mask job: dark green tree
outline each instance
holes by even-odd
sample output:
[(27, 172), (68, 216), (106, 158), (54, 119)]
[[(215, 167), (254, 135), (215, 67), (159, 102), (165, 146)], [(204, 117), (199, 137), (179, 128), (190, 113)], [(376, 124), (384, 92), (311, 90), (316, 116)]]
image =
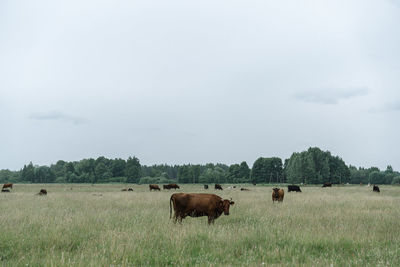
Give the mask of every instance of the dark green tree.
[(129, 183), (138, 183), (141, 176), (141, 166), (138, 158), (134, 157), (129, 157), (126, 163), (125, 175), (126, 175), (128, 184)]

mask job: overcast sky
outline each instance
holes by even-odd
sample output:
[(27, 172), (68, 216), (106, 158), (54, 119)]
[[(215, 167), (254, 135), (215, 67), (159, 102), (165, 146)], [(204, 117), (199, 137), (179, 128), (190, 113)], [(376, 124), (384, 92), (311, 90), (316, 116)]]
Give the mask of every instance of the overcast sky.
[(150, 0), (137, 1), (97, 0), (58, 0), (1, 0), (0, 9), (0, 169), (18, 170), (31, 161), (39, 165), (48, 165), (61, 159), (71, 161), (102, 156), (110, 158), (136, 156), (145, 165), (164, 163), (173, 164), (219, 162), (229, 164), (245, 161), (251, 166), (258, 157), (278, 156), (284, 159), (311, 146), (317, 146), (343, 158), (347, 164), (385, 169), (388, 164), (400, 170), (400, 64), (400, 0), (269, 1), (265, 0), (226, 1)]

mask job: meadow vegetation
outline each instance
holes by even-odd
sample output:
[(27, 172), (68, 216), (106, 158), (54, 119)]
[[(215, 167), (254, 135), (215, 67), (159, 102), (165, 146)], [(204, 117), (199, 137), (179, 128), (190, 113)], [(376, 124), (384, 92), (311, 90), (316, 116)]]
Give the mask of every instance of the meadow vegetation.
[[(381, 193), (373, 193), (371, 187), (361, 186), (335, 186), (331, 188), (316, 186), (302, 187), (302, 193), (287, 193), (287, 187), (283, 203), (271, 203), (272, 186), (241, 185), (234, 189), (226, 189), (216, 192), (212, 188), (207, 191), (235, 201), (228, 216), (223, 215), (215, 221), (214, 225), (208, 226), (206, 217), (184, 219), (182, 224), (174, 224), (169, 217), (169, 197), (176, 191), (149, 192), (147, 185), (132, 185), (110, 184), (104, 185), (72, 184), (38, 184), (30, 185), (16, 184), (12, 193), (0, 193), (0, 263), (4, 266), (40, 265), (53, 266), (163, 266), (167, 265), (202, 266), (258, 266), (269, 265), (346, 266), (350, 265), (369, 266), (400, 266), (400, 186), (381, 186)], [(201, 185), (185, 184), (176, 192), (205, 192)], [(48, 196), (34, 195), (42, 188), (47, 188)], [(134, 192), (121, 192), (121, 188), (133, 187)], [(242, 186), (252, 191), (239, 191)]]

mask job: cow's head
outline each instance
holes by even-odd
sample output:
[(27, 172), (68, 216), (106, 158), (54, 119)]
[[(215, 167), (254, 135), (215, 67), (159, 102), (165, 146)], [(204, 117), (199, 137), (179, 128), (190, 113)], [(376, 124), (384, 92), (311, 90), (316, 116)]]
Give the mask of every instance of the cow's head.
[(221, 204), (224, 214), (225, 215), (229, 215), (229, 211), (230, 205), (233, 205), (234, 203), (233, 201), (225, 199), (226, 200), (221, 200)]

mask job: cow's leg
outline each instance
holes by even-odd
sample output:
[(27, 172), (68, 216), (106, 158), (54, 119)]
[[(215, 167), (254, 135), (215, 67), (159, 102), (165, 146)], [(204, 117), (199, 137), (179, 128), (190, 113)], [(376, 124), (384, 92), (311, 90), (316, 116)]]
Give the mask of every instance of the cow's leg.
[(208, 216), (208, 224), (211, 225), (209, 224), (214, 223), (214, 217), (212, 216)]

